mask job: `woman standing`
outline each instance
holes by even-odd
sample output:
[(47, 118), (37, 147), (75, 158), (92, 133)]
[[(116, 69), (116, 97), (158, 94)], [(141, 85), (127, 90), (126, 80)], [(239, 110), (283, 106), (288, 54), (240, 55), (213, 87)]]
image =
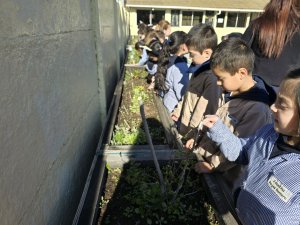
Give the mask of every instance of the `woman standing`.
[(254, 74), (261, 76), (264, 80), (273, 86), (277, 87), (283, 78), (282, 75), (292, 68), (299, 67), (300, 65), (300, 16), (300, 5), (299, 0), (272, 0), (266, 5), (264, 13), (252, 22), (243, 35), (242, 39), (248, 42), (255, 54)]

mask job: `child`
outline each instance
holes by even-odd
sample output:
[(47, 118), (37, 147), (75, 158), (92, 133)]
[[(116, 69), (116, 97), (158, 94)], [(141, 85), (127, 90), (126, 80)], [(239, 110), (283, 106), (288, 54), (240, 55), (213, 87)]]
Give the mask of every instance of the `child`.
[(222, 42), (223, 41), (228, 39), (229, 38), (241, 38), (242, 37), (242, 33), (237, 32), (233, 32), (231, 33), (230, 33), (221, 37)]
[(194, 26), (188, 34), (188, 39), (186, 43), (193, 62), (193, 66), (189, 68), (192, 73), (192, 76), (189, 82), (185, 95), (171, 114), (172, 119), (179, 122), (178, 126), (179, 133), (187, 139), (194, 137), (197, 133), (197, 128), (204, 114), (211, 112), (215, 113), (218, 107), (218, 103), (221, 95), (220, 87), (216, 84), (217, 79), (213, 74), (210, 68), (209, 60), (214, 48), (217, 46), (217, 36), (214, 30), (210, 25), (204, 24), (200, 24)]
[(138, 26), (138, 33), (137, 31), (138, 37), (138, 41), (140, 41), (144, 39), (146, 35), (151, 29), (150, 27), (143, 23), (139, 23)]
[(155, 89), (163, 98), (163, 102), (168, 111), (171, 113), (182, 97), (185, 92), (189, 79), (188, 67), (186, 57), (182, 56), (188, 52), (187, 46), (185, 44), (187, 34), (182, 31), (176, 31), (171, 34), (167, 43), (163, 46), (163, 50), (159, 58), (158, 69), (155, 75)]
[[(255, 133), (257, 129), (267, 124), (272, 122), (272, 114), (269, 107), (275, 101), (276, 95), (275, 91), (257, 76), (252, 76), (254, 61), (254, 54), (250, 47), (245, 42), (238, 38), (229, 38), (218, 45), (213, 54), (211, 60), (211, 67), (218, 80), (217, 84), (221, 86), (227, 93), (225, 96), (225, 103), (218, 109), (216, 113), (220, 118), (230, 129), (233, 133), (240, 137), (246, 137)], [(214, 170), (223, 172), (229, 170), (235, 164), (228, 162), (220, 152), (218, 146), (213, 143), (205, 134), (201, 134), (200, 141), (196, 145), (194, 152), (201, 155), (205, 161), (199, 161), (195, 166), (196, 171), (200, 173), (208, 173)], [(240, 168), (236, 168), (233, 172), (226, 174), (229, 181), (234, 180), (239, 172)], [(189, 139), (186, 144), (186, 147), (191, 150), (194, 145), (194, 139)]]
[(171, 25), (168, 21), (164, 20), (160, 20), (158, 24), (156, 25), (155, 29), (163, 32), (164, 33), (166, 38), (168, 38), (171, 33)]
[[(152, 77), (156, 74), (157, 70), (157, 66), (158, 60), (160, 53), (161, 52), (163, 47), (162, 43), (158, 40), (157, 39), (153, 39), (147, 46), (144, 46), (144, 47), (149, 58), (146, 64), (146, 69), (151, 77)], [(153, 82), (150, 79), (149, 83)]]
[(258, 130), (254, 136), (244, 139), (236, 137), (221, 121), (217, 116), (211, 115), (205, 117), (203, 124), (208, 128), (208, 136), (219, 145), (222, 152), (228, 160), (241, 164), (247, 165), (243, 174), (239, 182), (235, 185), (234, 192), (234, 198), (236, 205), (236, 211), (243, 225), (264, 224), (270, 224), (274, 225), (285, 224), (299, 224), (300, 218), (300, 178), (299, 174), (300, 168), (300, 106), (300, 67), (288, 73), (281, 83), (279, 88), (279, 92), (275, 104), (271, 106), (274, 117), (274, 123), (265, 126)]
[(145, 48), (143, 47), (149, 45), (151, 41), (155, 40), (155, 39), (160, 41), (163, 44), (165, 40), (165, 38), (164, 33), (160, 31), (150, 30), (149, 30), (147, 34), (146, 33), (145, 38), (139, 41), (138, 40), (139, 45), (138, 47), (142, 49), (142, 53), (141, 58), (137, 64), (137, 65), (142, 66), (146, 64), (148, 62), (149, 58), (149, 57)]

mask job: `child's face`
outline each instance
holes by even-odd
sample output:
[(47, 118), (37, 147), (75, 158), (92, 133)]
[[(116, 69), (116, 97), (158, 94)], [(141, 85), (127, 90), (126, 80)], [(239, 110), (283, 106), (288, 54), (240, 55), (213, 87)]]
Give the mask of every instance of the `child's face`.
[(217, 78), (217, 85), (222, 86), (222, 87), (225, 91), (232, 92), (238, 91), (241, 86), (241, 82), (242, 82), (238, 73), (236, 73), (233, 75), (232, 75), (228, 72), (222, 71), (217, 67), (213, 69), (213, 72)]
[(271, 107), (274, 117), (274, 129), (278, 132), (285, 135), (292, 136), (298, 136), (299, 116), (298, 110), (295, 101), (295, 87), (297, 83), (293, 80), (289, 80), (283, 81), (280, 86), (276, 101)]
[(139, 42), (140, 41), (144, 39), (145, 37), (145, 35), (143, 34), (139, 34), (138, 37)]
[(150, 60), (153, 62), (157, 62), (158, 61), (158, 57), (153, 55), (149, 55)]
[(200, 53), (200, 52), (190, 48), (188, 48), (190, 56), (190, 59), (191, 57), (193, 63), (199, 65), (205, 62), (210, 58), (204, 50), (203, 53)]
[(167, 38), (171, 33), (171, 26), (170, 25), (166, 28), (168, 29), (163, 30), (164, 33)]

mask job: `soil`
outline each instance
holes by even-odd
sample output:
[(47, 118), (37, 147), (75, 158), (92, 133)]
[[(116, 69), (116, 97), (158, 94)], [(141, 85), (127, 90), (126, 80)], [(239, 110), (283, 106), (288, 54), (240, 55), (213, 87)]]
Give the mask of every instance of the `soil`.
[[(147, 144), (144, 132), (144, 129), (139, 109), (139, 104), (138, 100), (135, 95), (140, 95), (144, 96), (144, 109), (147, 122), (150, 132), (152, 139), (153, 144), (166, 144), (166, 140), (163, 127), (160, 121), (153, 97), (154, 93), (152, 90), (148, 90), (149, 85), (146, 81), (147, 73), (144, 69), (138, 69), (128, 68), (125, 72), (125, 77), (124, 82), (121, 102), (117, 119), (115, 127), (119, 128), (119, 134), (125, 137), (121, 141), (118, 134), (117, 136), (115, 131), (112, 140), (112, 144), (123, 145), (131, 144), (138, 145), (143, 144)], [(137, 132), (135, 140), (128, 138), (136, 132)], [(138, 93), (134, 93), (134, 89), (138, 89), (139, 91)]]
[[(105, 192), (100, 204), (101, 211), (100, 216), (98, 221), (98, 225), (104, 225), (108, 224), (115, 225), (130, 225), (163, 224), (190, 225), (218, 225), (217, 219), (209, 202), (209, 199), (206, 195), (201, 183), (201, 177), (192, 170), (188, 169), (182, 189), (180, 191), (179, 200), (173, 205), (169, 203), (167, 209), (163, 208), (164, 202), (157, 197), (158, 192), (153, 192), (150, 185), (155, 185), (159, 191), (158, 178), (155, 169), (151, 166), (146, 166), (127, 164), (122, 170), (118, 168), (109, 170), (107, 180)], [(173, 181), (173, 190), (176, 190), (176, 180), (173, 176), (179, 175), (178, 164), (177, 167), (166, 169), (162, 169), (166, 183)], [(153, 200), (142, 198), (150, 192)], [(164, 218), (162, 223), (158, 218)], [(138, 202), (139, 198), (143, 203)], [(174, 173), (174, 168), (178, 169)]]

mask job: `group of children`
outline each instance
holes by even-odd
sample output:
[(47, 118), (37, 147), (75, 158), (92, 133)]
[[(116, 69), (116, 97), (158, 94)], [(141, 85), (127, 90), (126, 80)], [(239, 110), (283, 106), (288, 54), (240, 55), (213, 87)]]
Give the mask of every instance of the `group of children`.
[[(300, 177), (298, 173), (300, 165), (300, 69), (292, 70), (281, 83), (277, 97), (274, 89), (258, 76), (252, 74), (255, 57), (249, 45), (239, 38), (229, 38), (218, 44), (216, 33), (210, 25), (197, 24), (187, 34), (181, 31), (172, 32), (163, 42), (154, 37), (144, 49), (156, 67), (151, 79), (154, 85), (154, 89), (163, 99), (164, 104), (178, 127), (178, 131), (186, 141), (185, 146), (188, 151), (193, 151), (199, 159), (195, 166), (195, 170), (200, 173), (222, 172), (232, 189), (238, 215), (243, 224), (300, 224)], [(155, 41), (160, 43), (158, 49), (151, 46)], [(192, 61), (190, 65), (185, 57), (188, 53)]]

